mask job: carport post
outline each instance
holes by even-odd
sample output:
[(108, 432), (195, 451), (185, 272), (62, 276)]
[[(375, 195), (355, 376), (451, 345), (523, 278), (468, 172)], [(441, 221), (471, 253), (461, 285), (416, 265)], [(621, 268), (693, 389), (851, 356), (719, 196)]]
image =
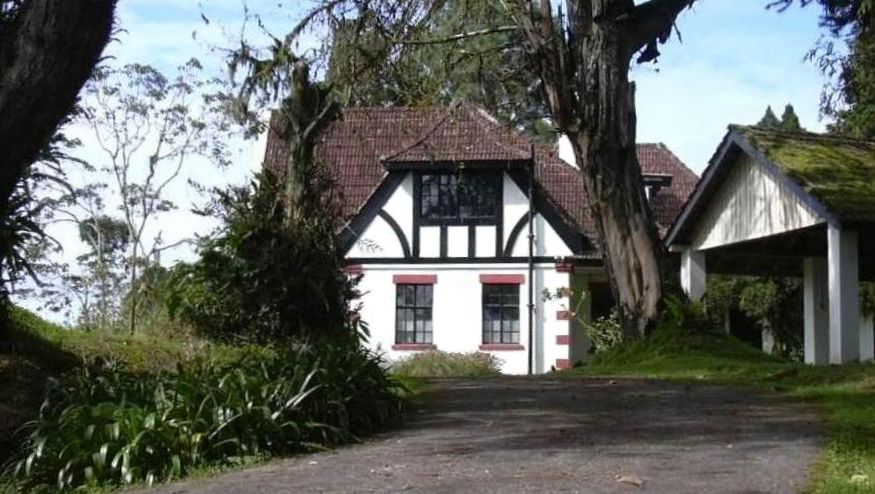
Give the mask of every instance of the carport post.
[(845, 230), (838, 226), (830, 224), (827, 231), (828, 243), (829, 314), (830, 342), (830, 364), (841, 364), (858, 360), (860, 353), (860, 337), (859, 269), (858, 232)]
[(692, 301), (698, 301), (702, 299), (706, 290), (706, 267), (705, 254), (700, 251), (695, 251), (691, 248), (687, 248), (682, 252), (681, 259), (681, 284), (683, 289)]
[(822, 365), (829, 363), (829, 300), (827, 288), (827, 259), (820, 257), (810, 257), (803, 260), (803, 292), (804, 332), (804, 361), (808, 364)]

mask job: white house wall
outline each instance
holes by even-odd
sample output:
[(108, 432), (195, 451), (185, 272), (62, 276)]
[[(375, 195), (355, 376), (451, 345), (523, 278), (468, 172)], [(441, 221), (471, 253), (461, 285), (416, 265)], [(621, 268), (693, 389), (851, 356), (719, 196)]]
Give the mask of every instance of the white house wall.
[[(528, 198), (508, 174), (504, 172), (502, 184), (503, 208), (501, 218), (502, 241), (499, 246), (495, 240), (499, 230), (493, 225), (478, 225), (474, 227), (474, 236), (470, 238), (467, 226), (446, 226), (443, 232), (440, 226), (419, 225), (418, 256), (422, 258), (441, 258), (441, 235), (446, 235), (446, 258), (469, 258), (469, 240), (474, 239), (473, 255), (477, 258), (493, 258), (500, 257), (511, 238), (515, 226), (528, 215), (529, 205)], [(378, 214), (373, 219), (347, 253), (347, 258), (404, 258), (402, 240), (385, 218)], [(414, 177), (412, 173), (408, 173), (396, 189), (392, 191), (380, 210), (382, 214), (394, 220), (410, 250), (415, 249), (414, 244)], [(572, 255), (572, 251), (549, 222), (540, 214), (535, 214), (535, 257), (562, 257)], [(528, 257), (528, 226), (526, 221), (518, 232), (510, 251), (512, 257)], [(417, 252), (410, 252), (416, 258)]]
[[(359, 287), (363, 291), (361, 319), (368, 324), (370, 334), (369, 347), (382, 353), (391, 362), (413, 355), (415, 351), (395, 350), (395, 320), (396, 286), (393, 280), (394, 275), (437, 275), (437, 280), (433, 287), (432, 326), (434, 347), (439, 351), (466, 353), (484, 350), (500, 359), (502, 372), (509, 374), (525, 374), (528, 370), (528, 334), (527, 322), (528, 284), (528, 269), (525, 263), (500, 265), (490, 264), (394, 265), (362, 265), (363, 274)], [(548, 372), (552, 367), (567, 365), (569, 357), (568, 343), (560, 344), (561, 336), (568, 335), (570, 324), (567, 319), (560, 319), (560, 313), (570, 304), (567, 299), (544, 300), (541, 294), (546, 289), (554, 293), (557, 288), (570, 286), (570, 274), (557, 272), (553, 263), (542, 263), (535, 266), (535, 279), (534, 294), (536, 311), (533, 323), (536, 335), (534, 373)], [(482, 343), (482, 285), (479, 278), (481, 274), (522, 275), (525, 281), (519, 285), (520, 329), (520, 343), (524, 349), (491, 351), (479, 349)]]
[(824, 221), (815, 211), (791, 192), (785, 184), (778, 180), (744, 153), (733, 165), (724, 183), (711, 202), (699, 223), (698, 229), (694, 235), (692, 245), (695, 251), (774, 235), (815, 225)]
[(412, 173), (407, 173), (405, 178), (391, 195), (382, 209), (395, 220), (404, 234), (409, 243), (412, 238), (413, 228), (413, 177)]
[(529, 210), (529, 204), (527, 196), (520, 189), (506, 172), (503, 177), (503, 234), (502, 245), (507, 245), (511, 234), (514, 227), (520, 219), (527, 215)]
[(361, 236), (353, 245), (346, 257), (385, 258), (398, 258), (403, 257), (403, 249), (399, 239), (389, 224), (382, 218), (377, 215)]

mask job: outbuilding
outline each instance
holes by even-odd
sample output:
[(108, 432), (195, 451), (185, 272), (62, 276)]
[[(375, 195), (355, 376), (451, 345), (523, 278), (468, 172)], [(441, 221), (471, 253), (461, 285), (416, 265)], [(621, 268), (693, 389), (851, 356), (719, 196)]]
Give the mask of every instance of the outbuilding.
[(803, 132), (791, 132), (753, 127), (731, 126), (687, 203), (669, 230), (666, 241), (671, 251), (682, 253), (681, 284), (692, 299), (701, 299), (705, 294), (707, 273), (803, 278), (804, 298), (804, 360), (811, 364), (842, 363), (872, 359), (875, 348), (872, 319), (861, 312), (860, 281), (875, 281), (875, 142)]

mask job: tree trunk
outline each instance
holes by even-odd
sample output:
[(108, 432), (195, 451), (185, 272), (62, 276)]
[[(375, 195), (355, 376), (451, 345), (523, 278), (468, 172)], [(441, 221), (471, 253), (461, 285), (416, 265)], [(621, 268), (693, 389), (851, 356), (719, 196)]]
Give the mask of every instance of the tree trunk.
[(581, 53), (585, 76), (582, 81), (580, 101), (581, 117), (579, 130), (570, 135), (578, 165), (582, 173), (585, 190), (589, 199), (612, 292), (619, 306), (625, 335), (628, 339), (642, 336), (658, 315), (658, 306), (662, 296), (660, 261), (662, 247), (643, 188), (640, 167), (637, 157), (634, 88), (628, 78), (631, 59), (623, 33), (610, 23), (596, 23)]
[[(7, 217), (10, 197), (26, 170), (49, 140), (62, 120), (70, 113), (79, 91), (90, 75), (109, 39), (112, 29), (116, 0), (24, 0), (14, 18), (0, 28), (0, 159), (0, 222)], [(1, 257), (9, 252), (0, 252)]]
[(679, 13), (697, 0), (565, 0), (565, 12), (553, 10), (551, 0), (519, 0), (514, 19), (526, 36), (526, 49), (541, 78), (546, 103), (558, 129), (569, 137), (582, 175), (586, 195), (591, 208), (612, 292), (619, 306), (625, 335), (630, 338), (641, 336), (656, 319), (662, 294), (660, 259), (663, 250), (643, 188), (636, 147), (634, 89), (628, 78), (632, 58), (637, 52), (639, 64), (659, 57), (658, 45), (667, 41)]

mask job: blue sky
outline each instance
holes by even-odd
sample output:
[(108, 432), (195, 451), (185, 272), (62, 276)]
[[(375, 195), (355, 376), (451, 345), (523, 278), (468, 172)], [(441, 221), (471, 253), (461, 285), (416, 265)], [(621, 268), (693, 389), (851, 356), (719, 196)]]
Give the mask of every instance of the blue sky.
[[(662, 49), (663, 54), (658, 63), (635, 67), (632, 76), (637, 83), (638, 133), (641, 142), (664, 142), (698, 173), (702, 170), (729, 123), (751, 123), (759, 119), (767, 105), (772, 105), (779, 114), (786, 103), (793, 103), (806, 129), (821, 130), (823, 125), (818, 116), (818, 102), (823, 79), (814, 65), (803, 60), (821, 34), (817, 24), (818, 7), (792, 8), (783, 13), (765, 10), (766, 0), (700, 0), (693, 9), (682, 14), (677, 22), (684, 42), (674, 36)], [(196, 55), (209, 67), (217, 71), (224, 69), (220, 55), (207, 49), (211, 45), (229, 45), (240, 33), (244, 2), (236, 0), (208, 0), (185, 2), (169, 0), (130, 0), (121, 3), (120, 24), (126, 31), (111, 51), (119, 60), (151, 63), (167, 71)], [(250, 11), (262, 14), (271, 29), (280, 34), (297, 19), (304, 6), (312, 2), (269, 0), (252, 0), (247, 3)], [(258, 32), (251, 24), (246, 31), (253, 36)], [(203, 11), (210, 20), (209, 26), (200, 18)]]

